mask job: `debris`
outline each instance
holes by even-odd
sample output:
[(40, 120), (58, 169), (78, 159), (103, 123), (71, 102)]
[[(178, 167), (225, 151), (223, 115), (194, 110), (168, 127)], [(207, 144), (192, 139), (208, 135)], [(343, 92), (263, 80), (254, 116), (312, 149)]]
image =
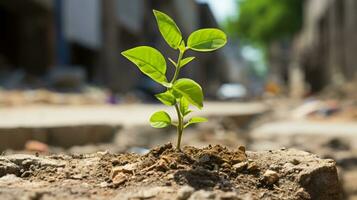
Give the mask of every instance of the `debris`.
[(126, 175), (123, 173), (121, 172), (117, 174), (113, 177), (112, 176), (112, 181), (115, 186), (118, 186), (126, 182), (128, 179)]
[(32, 173), (32, 171), (26, 171), (22, 173), (21, 176), (22, 178), (29, 177)]
[(268, 185), (272, 185), (278, 182), (279, 180), (279, 176), (277, 172), (271, 170), (267, 170), (263, 175), (263, 179), (262, 179), (264, 183), (266, 183)]
[(99, 187), (104, 188), (108, 187), (110, 185), (105, 181), (104, 181), (100, 183), (99, 186)]
[(83, 179), (83, 175), (81, 174), (76, 174), (72, 176), (71, 177), (71, 178), (79, 180)]
[(168, 170), (169, 170), (168, 164), (167, 163), (164, 159), (160, 159), (157, 163), (156, 165), (156, 169), (159, 171), (166, 172)]
[(19, 166), (9, 161), (5, 160), (0, 160), (0, 177), (4, 176), (8, 174), (13, 174), (17, 175), (20, 173), (20, 169)]
[(245, 150), (247, 149), (243, 146), (239, 146), (238, 149), (239, 150), (243, 152), (247, 151)]
[(131, 163), (133, 164), (128, 164), (123, 166), (119, 166), (113, 167), (111, 174), (112, 179), (113, 178), (118, 174), (122, 172), (125, 173), (133, 173), (133, 171), (137, 168), (138, 164), (136, 163)]
[(195, 189), (189, 186), (184, 186), (180, 188), (177, 193), (177, 200), (185, 200), (189, 198), (195, 190), (193, 190)]
[(296, 165), (300, 164), (300, 161), (298, 159), (294, 158), (291, 162), (292, 164)]
[(311, 199), (311, 196), (302, 188), (301, 188), (296, 192), (296, 196), (300, 198), (302, 200), (306, 200)]
[(238, 163), (234, 165), (233, 164), (233, 168), (236, 172), (240, 172), (246, 169), (247, 169), (248, 165), (248, 163), (246, 162), (242, 162)]
[(19, 154), (13, 154), (15, 155), (11, 155), (3, 156), (7, 159), (11, 162), (12, 162), (20, 166), (29, 165), (27, 166), (34, 165), (38, 165), (44, 167), (64, 167), (65, 165), (65, 163), (63, 161), (40, 157), (36, 157), (35, 155)]
[(248, 164), (247, 170), (251, 173), (257, 172), (259, 169), (258, 165), (254, 162), (252, 162)]

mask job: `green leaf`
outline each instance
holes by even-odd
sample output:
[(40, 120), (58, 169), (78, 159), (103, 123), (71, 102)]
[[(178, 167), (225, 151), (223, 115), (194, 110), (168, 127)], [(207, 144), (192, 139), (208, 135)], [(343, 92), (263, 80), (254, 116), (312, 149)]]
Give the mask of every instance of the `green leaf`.
[(158, 94), (157, 94), (154, 96), (164, 104), (170, 106), (174, 105), (176, 103), (176, 99), (174, 95), (173, 95), (171, 91), (166, 91), (166, 92)]
[(155, 112), (150, 118), (150, 123), (152, 127), (157, 128), (164, 128), (170, 125), (171, 125), (171, 119), (169, 115), (164, 111), (157, 111), (159, 112)]
[(187, 99), (183, 97), (181, 97), (180, 102), (180, 110), (182, 115), (184, 116), (188, 115), (191, 111), (190, 109), (189, 111), (189, 103)]
[(188, 127), (189, 125), (198, 123), (207, 122), (207, 119), (202, 117), (192, 117), (184, 126), (184, 128)]
[(121, 53), (122, 55), (138, 66), (139, 69), (145, 74), (151, 78), (155, 81), (165, 86), (168, 82), (166, 76), (165, 77), (166, 71), (166, 63), (165, 59), (159, 51), (151, 47), (147, 46), (140, 46), (125, 51)]
[(194, 57), (188, 57), (183, 59), (182, 59), (180, 63), (180, 68), (184, 67), (186, 65), (190, 62), (196, 58)]
[(226, 44), (227, 40), (227, 38), (224, 32), (218, 29), (211, 28), (207, 28), (205, 29), (201, 29), (194, 32), (189, 36), (187, 46), (188, 44), (188, 49), (189, 48), (196, 51), (205, 52), (212, 51), (218, 49), (222, 47)]
[(177, 49), (180, 45), (182, 40), (182, 36), (181, 32), (174, 21), (174, 20), (164, 13), (156, 10), (153, 10), (159, 29), (160, 32), (165, 40), (173, 49)]
[(187, 99), (190, 103), (194, 105), (200, 109), (203, 107), (203, 94), (202, 89), (199, 84), (194, 81), (190, 79), (184, 78), (183, 78), (176, 81), (173, 86), (174, 91), (175, 91)]

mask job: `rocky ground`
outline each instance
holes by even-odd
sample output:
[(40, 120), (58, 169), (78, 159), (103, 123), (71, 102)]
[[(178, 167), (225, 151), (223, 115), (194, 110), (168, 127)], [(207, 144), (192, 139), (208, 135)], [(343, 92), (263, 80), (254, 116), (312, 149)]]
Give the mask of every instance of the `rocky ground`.
[(200, 149), (189, 146), (184, 147), (181, 152), (175, 150), (171, 144), (168, 144), (151, 149), (149, 153), (143, 155), (133, 154), (112, 154), (108, 152), (98, 152), (94, 154), (84, 154), (65, 155), (59, 154), (47, 156), (19, 154), (5, 155), (0, 157), (0, 199), (48, 200), (53, 199), (173, 199), (198, 199), (240, 199), (244, 200), (261, 199), (310, 199), (333, 200), (342, 198), (334, 160), (323, 160), (312, 154), (292, 149), (287, 149), (259, 152), (245, 152), (245, 148), (241, 147), (231, 150), (221, 146), (210, 146)]
[(343, 184), (344, 198), (352, 200), (357, 199), (357, 135), (357, 111), (357, 101), (348, 96), (357, 94), (355, 92), (343, 95), (344, 99), (338, 99), (335, 94), (331, 99), (331, 94), (326, 97), (305, 100), (305, 102), (291, 103), (274, 101), (270, 106), (276, 108), (256, 121), (249, 133), (249, 141), (246, 148), (256, 151), (270, 149), (276, 149), (284, 147), (295, 148), (316, 154), (323, 158), (334, 159), (337, 163), (338, 171), (341, 182)]

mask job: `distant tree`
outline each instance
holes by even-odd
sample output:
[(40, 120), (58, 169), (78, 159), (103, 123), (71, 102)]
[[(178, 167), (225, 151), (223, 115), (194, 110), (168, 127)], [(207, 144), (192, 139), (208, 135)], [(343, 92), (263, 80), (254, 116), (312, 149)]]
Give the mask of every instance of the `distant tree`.
[(226, 28), (231, 36), (238, 36), (241, 41), (245, 41), (265, 47), (273, 41), (281, 39), (290, 39), (295, 33), (299, 31), (302, 25), (302, 14), (303, 0), (237, 0), (238, 11), (238, 15), (228, 19), (226, 23)]

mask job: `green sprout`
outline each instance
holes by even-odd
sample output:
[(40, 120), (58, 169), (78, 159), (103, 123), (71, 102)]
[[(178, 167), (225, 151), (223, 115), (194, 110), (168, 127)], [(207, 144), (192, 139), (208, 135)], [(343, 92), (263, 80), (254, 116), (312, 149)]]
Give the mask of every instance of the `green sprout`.
[(159, 30), (161, 34), (170, 47), (178, 51), (178, 58), (176, 62), (168, 58), (175, 68), (175, 72), (171, 81), (168, 81), (166, 74), (167, 67), (165, 58), (159, 51), (154, 48), (147, 46), (140, 46), (122, 52), (122, 55), (135, 64), (139, 69), (143, 73), (166, 88), (165, 92), (155, 95), (157, 99), (167, 106), (173, 106), (177, 114), (177, 122), (173, 122), (167, 112), (163, 111), (155, 112), (150, 118), (150, 123), (153, 128), (164, 128), (172, 125), (176, 127), (178, 136), (176, 149), (180, 150), (182, 134), (185, 128), (192, 124), (206, 122), (207, 119), (200, 117), (193, 117), (187, 121), (183, 119), (192, 112), (188, 106), (192, 105), (202, 110), (203, 104), (203, 92), (201, 86), (193, 80), (186, 78), (179, 78), (180, 70), (196, 58), (194, 57), (188, 57), (184, 58), (184, 54), (187, 50), (191, 50), (201, 52), (206, 52), (213, 51), (222, 47), (226, 44), (227, 40), (225, 33), (219, 29), (211, 28), (200, 29), (194, 32), (189, 36), (186, 44), (179, 29), (174, 20), (164, 13), (154, 10), (153, 12), (155, 16)]

